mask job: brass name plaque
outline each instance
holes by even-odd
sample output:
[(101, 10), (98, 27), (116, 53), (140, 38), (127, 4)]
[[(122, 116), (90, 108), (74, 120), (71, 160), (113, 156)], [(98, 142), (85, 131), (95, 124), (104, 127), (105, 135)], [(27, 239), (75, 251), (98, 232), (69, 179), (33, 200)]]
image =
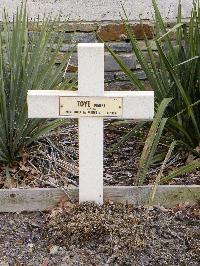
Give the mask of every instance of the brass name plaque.
[(80, 97), (62, 96), (64, 97), (60, 97), (60, 116), (84, 117), (121, 117), (122, 115), (122, 98), (92, 97)]

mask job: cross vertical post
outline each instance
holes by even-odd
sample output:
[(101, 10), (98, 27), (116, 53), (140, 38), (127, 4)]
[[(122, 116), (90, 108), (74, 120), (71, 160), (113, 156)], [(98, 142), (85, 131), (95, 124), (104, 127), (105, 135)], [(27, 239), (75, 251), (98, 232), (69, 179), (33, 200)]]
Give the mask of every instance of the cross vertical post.
[(79, 202), (92, 201), (101, 204), (103, 203), (103, 120), (104, 118), (145, 120), (149, 120), (153, 118), (154, 114), (154, 91), (104, 91), (104, 44), (90, 43), (78, 45), (78, 91), (38, 90), (33, 91), (29, 90), (27, 98), (28, 106), (28, 114), (29, 118), (67, 118), (65, 119), (75, 118), (79, 118)]
[[(79, 120), (79, 202), (90, 201), (94, 201), (101, 204), (103, 203), (103, 117), (81, 117)], [(104, 96), (104, 44), (89, 44), (78, 44), (78, 94), (80, 96)]]

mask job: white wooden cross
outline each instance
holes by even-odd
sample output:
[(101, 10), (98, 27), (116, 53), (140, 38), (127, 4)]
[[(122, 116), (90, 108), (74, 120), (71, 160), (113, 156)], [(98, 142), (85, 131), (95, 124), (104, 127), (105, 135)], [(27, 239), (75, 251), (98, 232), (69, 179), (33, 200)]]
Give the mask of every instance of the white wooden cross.
[(28, 112), (29, 118), (79, 118), (79, 202), (90, 201), (94, 201), (97, 203), (103, 203), (103, 121), (104, 117), (108, 118), (123, 119), (148, 120), (153, 118), (154, 112), (154, 95), (153, 91), (121, 91), (123, 92), (114, 91), (104, 92), (104, 44), (88, 44), (78, 44), (78, 91), (58, 91), (32, 90), (28, 91)]

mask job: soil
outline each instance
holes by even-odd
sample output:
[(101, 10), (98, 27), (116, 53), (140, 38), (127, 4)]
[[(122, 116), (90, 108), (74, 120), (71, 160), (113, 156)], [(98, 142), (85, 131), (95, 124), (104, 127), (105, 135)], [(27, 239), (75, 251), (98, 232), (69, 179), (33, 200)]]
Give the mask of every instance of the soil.
[(0, 214), (0, 266), (17, 266), (24, 265), (29, 266), (68, 265), (93, 265), (97, 266), (110, 265), (135, 265), (139, 266), (154, 265), (186, 265), (190, 266), (200, 265), (199, 255), (200, 249), (200, 224), (199, 220), (200, 216), (199, 206), (180, 205), (173, 209), (166, 209), (162, 207), (139, 207), (108, 204), (101, 206), (84, 203), (86, 204), (76, 205), (69, 204), (63, 208), (59, 208), (46, 213), (37, 212), (33, 213), (9, 214)]
[[(0, 167), (0, 188), (4, 189), (14, 187), (28, 188), (29, 187), (56, 187), (72, 185), (73, 186), (78, 186), (78, 130), (77, 121), (73, 121), (68, 124), (60, 128), (35, 142), (28, 150), (23, 152), (21, 161), (8, 168), (4, 167)], [(106, 121), (104, 128), (104, 185), (135, 185), (139, 161), (148, 129), (140, 131), (134, 132), (129, 139), (118, 148), (113, 151), (113, 147), (122, 139), (124, 135), (131, 131), (134, 125), (133, 121), (129, 123), (110, 122)], [(186, 164), (189, 157), (191, 161), (193, 156), (176, 151), (171, 157), (164, 170), (164, 175), (170, 172)], [(200, 171), (195, 171), (192, 173), (169, 180), (169, 184), (183, 184), (187, 185), (196, 184), (200, 184)], [(150, 184), (154, 182), (156, 177), (159, 172), (162, 162), (157, 162), (150, 168), (144, 184)], [(166, 151), (166, 145), (170, 138), (169, 136), (164, 136), (163, 145), (160, 145), (158, 153), (162, 154), (163, 151)]]
[[(137, 207), (130, 205), (115, 205), (110, 202), (101, 206), (87, 203), (79, 205), (68, 202), (48, 212), (20, 213), (0, 213), (0, 266), (24, 266), (77, 265), (114, 266), (135, 265), (139, 266), (154, 265), (189, 265), (193, 266), (200, 265), (199, 255), (200, 249), (200, 211), (199, 206), (190, 206), (186, 204), (179, 205), (172, 209), (166, 209), (160, 206), (150, 207)], [(40, 139), (31, 147), (21, 155), (22, 160), (9, 167), (0, 166), (0, 188), (23, 187), (43, 187), (78, 186), (78, 136), (77, 121), (59, 129)], [(122, 124), (105, 122), (104, 161), (104, 185), (131, 185), (135, 184), (137, 170), (147, 131), (138, 131), (117, 149), (111, 152), (113, 145), (117, 144), (127, 132), (131, 131), (134, 123)], [(178, 168), (186, 163), (189, 156), (176, 151), (165, 166), (165, 173)], [(200, 184), (200, 172), (196, 171), (190, 174), (182, 176), (172, 180), (170, 184)], [(153, 182), (160, 169), (161, 163), (157, 162), (150, 169), (145, 181), (148, 185)], [(165, 149), (165, 145), (159, 145), (159, 154)]]

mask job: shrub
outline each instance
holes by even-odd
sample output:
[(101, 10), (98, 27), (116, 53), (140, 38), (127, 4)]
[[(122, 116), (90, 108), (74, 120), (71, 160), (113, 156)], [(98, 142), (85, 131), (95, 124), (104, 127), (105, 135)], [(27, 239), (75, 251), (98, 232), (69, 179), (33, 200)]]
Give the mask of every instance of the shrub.
[(30, 35), (28, 29), (28, 20), (26, 8), (24, 5), (18, 11), (12, 23), (10, 23), (6, 12), (4, 12), (4, 17), (0, 33), (0, 163), (8, 163), (12, 162), (18, 158), (25, 147), (29, 145), (40, 136), (48, 131), (53, 129), (64, 122), (60, 120), (50, 121), (43, 119), (28, 119), (27, 114), (27, 90), (35, 90), (68, 89), (74, 85), (68, 80), (63, 80), (63, 72), (67, 64), (70, 57), (70, 53), (66, 54), (62, 62), (59, 66), (55, 66), (56, 60), (62, 40), (56, 40), (52, 35), (55, 22), (48, 19), (43, 19), (39, 34)]
[[(127, 20), (123, 19), (124, 26), (131, 43), (132, 49), (145, 73), (151, 87), (155, 92), (155, 102), (156, 110), (164, 98), (174, 98), (166, 110), (165, 114), (168, 118), (166, 126), (173, 134), (175, 139), (183, 142), (184, 144), (193, 149), (200, 144), (200, 8), (199, 1), (193, 5), (189, 26), (181, 21), (181, 5), (179, 3), (177, 23), (169, 32), (159, 11), (155, 0), (152, 0), (155, 13), (155, 41), (158, 52), (158, 56), (152, 51), (149, 40), (145, 37), (145, 41), (150, 61), (148, 63), (138, 45), (138, 44)], [(117, 54), (107, 47), (110, 52), (134, 85), (140, 90), (145, 90), (144, 86), (134, 73), (127, 67)], [(170, 34), (175, 31), (175, 40), (170, 38)]]
[[(146, 46), (148, 51), (149, 61), (146, 60), (142, 52), (132, 31), (125, 11), (125, 16), (122, 20), (134, 53), (147, 77), (149, 83), (152, 89), (155, 93), (155, 103), (156, 115), (150, 130), (141, 156), (137, 178), (137, 184), (143, 184), (147, 171), (151, 164), (155, 159), (155, 155), (164, 127), (173, 134), (174, 138), (164, 161), (164, 165), (175, 144), (183, 147), (193, 152), (196, 156), (200, 157), (200, 155), (195, 149), (200, 143), (200, 7), (199, 0), (193, 2), (193, 10), (192, 8), (189, 24), (183, 23), (181, 17), (181, 3), (178, 7), (178, 12), (177, 23), (172, 29), (168, 31), (164, 21), (162, 18), (157, 5), (156, 0), (152, 0), (155, 14), (155, 41), (158, 52), (158, 56), (153, 52), (149, 41), (144, 32)], [(120, 66), (122, 70), (129, 78), (132, 83), (140, 90), (146, 90), (145, 86), (138, 78), (125, 64), (120, 58), (110, 47), (106, 45), (108, 49)], [(200, 161), (195, 161), (165, 178), (166, 182), (177, 175), (191, 171), (200, 166)], [(170, 36), (175, 31), (175, 39)], [(126, 140), (130, 134), (123, 138)], [(119, 143), (123, 143), (122, 139)]]

